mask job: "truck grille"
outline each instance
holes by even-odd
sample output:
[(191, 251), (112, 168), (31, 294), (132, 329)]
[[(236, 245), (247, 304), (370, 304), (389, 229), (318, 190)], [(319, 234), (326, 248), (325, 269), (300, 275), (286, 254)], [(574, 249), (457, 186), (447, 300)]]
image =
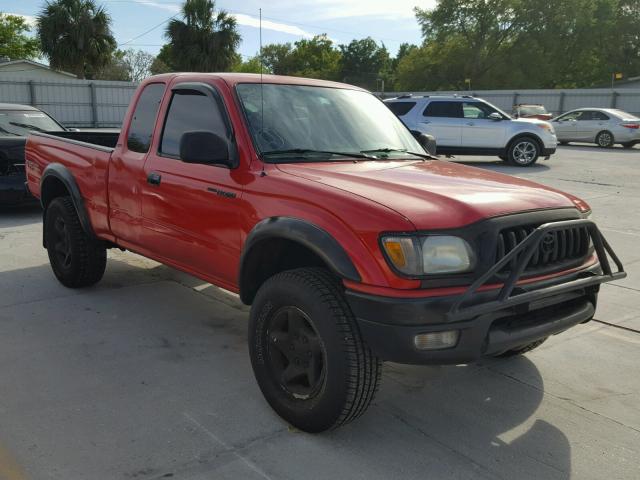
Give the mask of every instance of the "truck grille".
[[(541, 240), (531, 259), (526, 267), (525, 272), (529, 271), (552, 270), (581, 259), (587, 255), (589, 249), (590, 237), (586, 227), (574, 227), (547, 233)], [(530, 234), (537, 226), (522, 226), (501, 230), (498, 235), (496, 251), (496, 262), (503, 258)], [(506, 273), (516, 266), (517, 258), (502, 268), (501, 273)]]

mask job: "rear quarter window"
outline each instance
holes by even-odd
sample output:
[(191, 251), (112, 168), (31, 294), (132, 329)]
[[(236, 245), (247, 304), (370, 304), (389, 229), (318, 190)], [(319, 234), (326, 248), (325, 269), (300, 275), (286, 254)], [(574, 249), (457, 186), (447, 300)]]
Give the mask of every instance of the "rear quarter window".
[(154, 128), (157, 113), (166, 85), (158, 83), (154, 83), (146, 86), (140, 96), (131, 120), (127, 140), (127, 147), (129, 150), (141, 153), (146, 153), (149, 149)]
[(428, 117), (438, 117), (459, 118), (463, 118), (463, 111), (461, 102), (439, 101), (431, 101), (424, 110), (423, 116)]
[(406, 114), (413, 109), (417, 102), (393, 102), (391, 103), (386, 103), (389, 109), (397, 116), (402, 116)]

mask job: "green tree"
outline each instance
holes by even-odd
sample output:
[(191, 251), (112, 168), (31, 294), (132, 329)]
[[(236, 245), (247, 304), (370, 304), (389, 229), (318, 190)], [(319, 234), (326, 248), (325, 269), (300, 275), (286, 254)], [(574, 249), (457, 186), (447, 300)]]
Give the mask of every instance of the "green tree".
[(291, 57), (294, 75), (305, 77), (332, 80), (338, 80), (340, 75), (340, 67), (341, 55), (340, 51), (335, 48), (332, 41), (324, 34), (315, 36), (311, 39), (304, 39), (295, 42)]
[(288, 42), (283, 44), (271, 44), (267, 45), (262, 48), (262, 56), (265, 67), (269, 69), (270, 72), (277, 75), (294, 75), (294, 68), (292, 55), (293, 49), (292, 45)]
[(325, 34), (315, 36), (310, 39), (303, 39), (294, 43), (270, 44), (263, 47), (262, 54), (265, 67), (272, 73), (278, 75), (289, 75), (321, 79), (338, 80), (340, 76), (340, 69), (341, 55), (340, 51), (334, 47), (333, 43)]
[(175, 70), (171, 66), (171, 47), (169, 44), (165, 44), (160, 50), (158, 54), (155, 58), (150, 67), (150, 73), (154, 75), (171, 72)]
[(353, 84), (366, 88), (374, 90), (377, 86), (380, 79), (385, 79), (389, 76), (391, 64), (389, 53), (384, 45), (380, 46), (370, 37), (359, 40), (353, 40), (347, 45), (340, 45), (341, 57), (340, 70), (341, 80), (345, 82)]
[(233, 72), (244, 73), (262, 73), (266, 74), (271, 72), (266, 68), (262, 67), (259, 54), (250, 58), (245, 61), (244, 62), (239, 54), (237, 60), (233, 65), (232, 70)]
[(235, 19), (223, 10), (215, 12), (215, 3), (211, 0), (186, 0), (182, 7), (183, 20), (175, 19), (171, 20), (167, 28), (165, 36), (169, 41), (170, 48), (168, 50), (169, 61), (165, 63), (175, 71), (199, 71), (203, 72), (224, 71), (229, 71), (234, 63), (237, 48), (240, 42), (241, 38), (238, 32)]
[(23, 17), (19, 16), (0, 13), (0, 57), (5, 57), (11, 60), (22, 59), (33, 59), (37, 57), (39, 52), (39, 44), (37, 39), (29, 37), (25, 34), (29, 32), (30, 28)]
[(96, 71), (109, 64), (116, 46), (116, 42), (110, 30), (111, 19), (102, 6), (98, 7), (93, 0), (56, 0), (51, 2), (47, 2), (38, 16), (37, 23), (37, 34), (40, 41), (42, 53), (49, 59), (51, 67), (72, 72), (79, 78), (85, 78), (86, 73), (90, 71)]

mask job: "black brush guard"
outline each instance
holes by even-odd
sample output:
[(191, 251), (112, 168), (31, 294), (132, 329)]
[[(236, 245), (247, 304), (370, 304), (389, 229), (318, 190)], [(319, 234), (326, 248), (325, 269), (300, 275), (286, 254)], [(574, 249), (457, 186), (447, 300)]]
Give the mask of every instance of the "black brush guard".
[[(620, 261), (597, 227), (595, 223), (587, 219), (578, 219), (547, 223), (538, 227), (490, 269), (475, 281), (453, 305), (447, 314), (447, 320), (451, 322), (462, 321), (503, 309), (523, 304), (543, 298), (624, 278), (627, 276)], [(513, 294), (519, 280), (544, 237), (548, 233), (576, 227), (586, 227), (588, 231), (603, 273), (595, 274), (591, 273), (586, 277), (555, 285), (521, 293)], [(513, 261), (515, 265), (501, 288), (497, 299), (489, 302), (465, 307), (480, 288), (496, 276), (504, 266)], [(617, 267), (617, 271), (613, 273), (607, 254), (611, 258)]]

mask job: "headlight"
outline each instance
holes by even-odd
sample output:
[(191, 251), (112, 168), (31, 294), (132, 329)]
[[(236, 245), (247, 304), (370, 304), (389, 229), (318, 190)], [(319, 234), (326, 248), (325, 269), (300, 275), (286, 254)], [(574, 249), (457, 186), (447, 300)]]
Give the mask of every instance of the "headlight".
[(549, 123), (536, 123), (536, 125), (540, 128), (548, 131), (549, 133), (554, 134), (555, 134), (555, 132), (553, 126)]
[(387, 236), (382, 238), (382, 244), (388, 260), (401, 273), (412, 276), (449, 273), (459, 273), (471, 271), (475, 265), (475, 255), (468, 243), (463, 239), (459, 237), (443, 235), (431, 235), (422, 237), (400, 236)]

